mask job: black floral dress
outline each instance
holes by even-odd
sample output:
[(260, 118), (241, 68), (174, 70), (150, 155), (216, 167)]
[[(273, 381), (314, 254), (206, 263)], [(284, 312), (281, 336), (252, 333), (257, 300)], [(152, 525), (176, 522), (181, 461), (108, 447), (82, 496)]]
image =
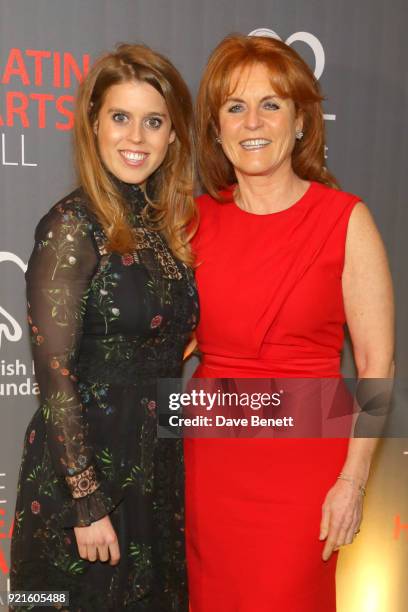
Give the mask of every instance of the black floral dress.
[[(156, 387), (158, 377), (180, 377), (184, 347), (199, 315), (197, 297), (192, 271), (174, 258), (161, 235), (149, 229), (145, 221), (146, 200), (140, 187), (119, 183), (129, 206), (129, 215), (137, 237), (137, 250), (124, 255), (106, 252), (103, 232), (88, 211), (83, 193), (79, 189), (54, 206), (37, 227), (35, 245), (27, 270), (28, 306), (36, 374), (41, 389), (41, 405), (28, 426), (19, 481), (11, 556), (11, 590), (69, 590), (70, 604), (60, 609), (76, 612), (136, 610), (154, 612), (186, 611), (188, 606), (183, 529), (183, 476), (182, 441), (157, 438)], [(87, 525), (109, 513), (120, 544), (121, 560), (117, 566), (80, 559), (73, 527)]]

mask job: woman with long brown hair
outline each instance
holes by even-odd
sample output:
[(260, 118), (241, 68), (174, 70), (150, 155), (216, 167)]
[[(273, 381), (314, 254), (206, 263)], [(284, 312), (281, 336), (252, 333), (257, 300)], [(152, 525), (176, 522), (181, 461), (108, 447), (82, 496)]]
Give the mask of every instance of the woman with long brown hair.
[[(335, 574), (338, 547), (352, 543), (361, 523), (363, 495), (375, 446), (375, 439), (348, 439), (350, 429), (332, 429), (332, 438), (318, 439), (306, 435), (319, 417), (321, 390), (316, 380), (304, 384), (304, 379), (331, 379), (338, 384), (345, 322), (350, 331), (359, 378), (389, 378), (393, 372), (393, 305), (391, 281), (383, 245), (368, 209), (358, 197), (340, 190), (334, 177), (326, 170), (324, 155), (324, 124), (319, 86), (310, 68), (292, 48), (272, 38), (235, 35), (225, 38), (212, 53), (202, 79), (197, 100), (198, 152), (201, 177), (207, 193), (199, 198), (200, 225), (193, 244), (198, 263), (196, 277), (202, 311), (196, 337), (203, 357), (196, 378), (237, 379), (280, 379), (276, 391), (288, 389), (299, 411), (294, 433), (284, 428), (283, 435), (293, 439), (275, 438), (253, 430), (252, 439), (242, 439), (240, 431), (230, 433), (229, 439), (209, 440), (190, 439), (185, 442), (187, 551), (192, 612), (332, 612), (336, 609)], [(283, 393), (279, 416), (287, 415), (288, 399)], [(320, 390), (310, 402), (309, 388)]]
[(187, 609), (183, 530), (183, 468), (180, 441), (157, 439), (156, 378), (180, 376), (184, 347), (197, 321), (198, 309), (188, 241), (194, 215), (191, 154), (192, 106), (188, 89), (175, 67), (164, 57), (142, 45), (122, 45), (99, 59), (81, 84), (76, 106), (75, 153), (80, 187), (52, 207), (36, 228), (34, 249), (27, 270), (28, 309), (36, 373), (41, 393), (41, 405), (28, 426), (20, 475), (11, 556), (11, 589), (29, 591), (68, 591), (70, 600), (59, 608), (77, 611), (125, 610), (176, 611)]

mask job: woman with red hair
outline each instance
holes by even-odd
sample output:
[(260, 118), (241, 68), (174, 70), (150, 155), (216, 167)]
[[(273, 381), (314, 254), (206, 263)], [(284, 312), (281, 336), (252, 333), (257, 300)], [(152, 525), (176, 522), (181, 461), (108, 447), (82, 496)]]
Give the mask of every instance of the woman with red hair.
[[(359, 378), (386, 378), (393, 375), (393, 304), (391, 280), (383, 244), (367, 207), (356, 196), (342, 191), (324, 164), (324, 124), (319, 87), (311, 70), (295, 51), (276, 39), (236, 35), (225, 38), (211, 55), (200, 85), (197, 103), (198, 152), (201, 177), (207, 193), (199, 198), (200, 224), (194, 245), (198, 265), (196, 274), (202, 314), (196, 337), (203, 357), (195, 376), (199, 378), (340, 378), (340, 359), (346, 322), (349, 328)], [(338, 547), (353, 542), (361, 523), (363, 496), (376, 443), (374, 439), (338, 437), (320, 439), (303, 437), (300, 429), (297, 439), (249, 439), (185, 440), (187, 499), (187, 548), (192, 612), (332, 612), (336, 609), (335, 574)], [(301, 413), (312, 408), (304, 403)]]

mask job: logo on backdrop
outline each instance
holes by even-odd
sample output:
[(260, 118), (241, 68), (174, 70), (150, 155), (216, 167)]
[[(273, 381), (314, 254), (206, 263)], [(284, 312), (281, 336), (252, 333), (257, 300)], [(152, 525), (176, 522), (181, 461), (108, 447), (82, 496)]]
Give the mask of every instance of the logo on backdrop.
[[(284, 42), (289, 46), (295, 42), (303, 42), (311, 48), (314, 54), (315, 61), (314, 76), (319, 80), (323, 73), (325, 64), (325, 55), (323, 47), (321, 43), (317, 37), (311, 33), (299, 31), (288, 37)], [(259, 28), (252, 31), (247, 35), (252, 36), (260, 36), (271, 37), (279, 40), (283, 40), (275, 31), (265, 28)]]
[[(0, 84), (4, 87), (0, 92), (0, 127), (7, 131), (1, 132), (1, 166), (38, 166), (31, 151), (33, 148), (26, 130), (31, 128), (70, 131), (73, 126), (74, 89), (90, 69), (90, 54), (82, 54), (77, 58), (71, 52), (33, 49), (11, 48), (0, 66)], [(23, 129), (25, 133), (13, 134), (14, 131)]]
[[(8, 397), (38, 395), (39, 389), (34, 377), (35, 373), (32, 359), (27, 364), (24, 359), (17, 358), (11, 361), (0, 359), (0, 397)], [(23, 333), (22, 327), (15, 317), (0, 305), (0, 347), (2, 349), (5, 341), (16, 343), (22, 339)], [(27, 266), (16, 254), (9, 252), (0, 252), (0, 263), (10, 262), (16, 265), (22, 273), (25, 273)]]
[[(314, 72), (315, 77), (318, 81), (323, 73), (325, 66), (325, 54), (323, 46), (318, 38), (314, 34), (307, 32), (299, 31), (289, 36), (284, 42), (289, 46), (296, 42), (302, 42), (309, 46), (313, 52), (315, 61)], [(262, 36), (271, 37), (279, 40), (283, 40), (274, 30), (266, 28), (259, 28), (252, 31), (247, 35), (252, 36)], [(324, 114), (324, 118), (327, 120), (336, 120), (336, 115), (332, 114)]]
[[(18, 342), (22, 337), (22, 328), (16, 319), (5, 309), (0, 304), (0, 314), (2, 318), (6, 320), (6, 323), (0, 321), (0, 349), (2, 345), (3, 337), (10, 342)], [(28, 266), (15, 254), (10, 252), (0, 252), (0, 263), (5, 262), (11, 262), (17, 265), (24, 274)]]

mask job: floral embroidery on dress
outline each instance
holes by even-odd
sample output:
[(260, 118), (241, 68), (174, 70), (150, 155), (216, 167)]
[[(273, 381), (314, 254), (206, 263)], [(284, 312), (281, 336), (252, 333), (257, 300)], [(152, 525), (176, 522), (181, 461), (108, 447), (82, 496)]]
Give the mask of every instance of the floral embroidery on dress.
[(43, 460), (41, 464), (36, 465), (26, 477), (26, 482), (34, 484), (40, 495), (51, 498), (55, 498), (57, 494), (58, 483), (58, 479), (49, 462), (48, 452), (44, 454), (45, 461)]
[(131, 601), (135, 598), (142, 599), (146, 596), (151, 589), (151, 583), (153, 576), (153, 563), (151, 546), (142, 545), (134, 542), (131, 542), (129, 546), (129, 550), (128, 554), (131, 565), (131, 570), (129, 576), (129, 587), (125, 597), (125, 601)]
[(122, 255), (121, 259), (124, 266), (129, 266), (136, 262), (133, 254), (131, 254), (127, 253), (127, 254)]
[[(151, 612), (162, 610), (188, 612), (183, 531), (183, 469), (182, 446), (178, 440), (157, 439), (156, 382), (158, 377), (179, 377), (184, 348), (198, 320), (198, 303), (192, 270), (174, 258), (162, 236), (150, 229), (145, 221), (146, 201), (140, 187), (121, 185), (137, 241), (134, 252), (121, 255), (108, 253), (104, 232), (89, 212), (84, 194), (78, 190), (53, 207), (38, 225), (34, 250), (28, 266), (28, 314), (37, 379), (41, 394), (41, 405), (28, 426), (20, 471), (12, 546), (10, 579), (13, 590), (40, 590), (46, 584), (56, 590), (70, 590), (71, 612), (111, 609), (141, 609)], [(106, 571), (107, 580), (96, 588), (90, 579), (96, 565), (79, 558), (73, 527), (88, 525), (109, 514), (120, 539), (124, 537), (119, 525), (134, 515), (135, 521), (126, 523), (126, 540), (119, 540), (123, 558), (120, 565)]]
[(95, 306), (104, 319), (105, 325), (105, 334), (108, 330), (108, 324), (118, 318), (120, 314), (120, 310), (115, 305), (113, 297), (113, 291), (118, 285), (120, 278), (120, 273), (112, 271), (112, 264), (108, 255), (104, 255), (101, 259), (98, 272), (94, 277), (91, 284), (91, 290), (95, 298)]
[(154, 329), (160, 326), (163, 320), (163, 318), (161, 315), (157, 315), (151, 320), (150, 325), (151, 329)]
[(84, 222), (84, 212), (78, 209), (65, 209), (61, 206), (56, 209), (62, 213), (62, 221), (59, 234), (56, 236), (53, 231), (49, 231), (46, 235), (46, 239), (38, 242), (38, 249), (40, 250), (46, 247), (54, 251), (55, 257), (55, 264), (51, 271), (51, 280), (54, 280), (55, 276), (59, 269), (68, 268), (73, 266), (77, 263), (76, 250), (76, 244), (77, 236), (84, 238), (88, 235), (88, 226)]

